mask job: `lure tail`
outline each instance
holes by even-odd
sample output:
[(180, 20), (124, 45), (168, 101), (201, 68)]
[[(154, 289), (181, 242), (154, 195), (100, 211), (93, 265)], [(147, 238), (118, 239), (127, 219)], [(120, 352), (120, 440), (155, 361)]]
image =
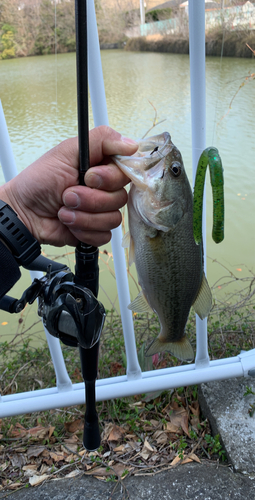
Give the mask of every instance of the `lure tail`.
[(202, 243), (202, 211), (205, 177), (207, 165), (209, 165), (210, 173), (210, 179), (212, 187), (213, 199), (213, 224), (212, 235), (213, 239), (217, 244), (224, 240), (224, 188), (223, 169), (221, 159), (218, 150), (210, 146), (209, 148), (205, 149), (201, 155), (198, 164), (194, 189), (193, 214), (193, 233), (196, 244)]

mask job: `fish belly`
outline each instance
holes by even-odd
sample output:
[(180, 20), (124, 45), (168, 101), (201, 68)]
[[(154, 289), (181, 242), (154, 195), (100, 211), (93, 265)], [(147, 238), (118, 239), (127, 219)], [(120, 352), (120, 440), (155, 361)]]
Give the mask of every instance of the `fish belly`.
[(147, 300), (152, 309), (157, 313), (161, 326), (159, 338), (160, 342), (177, 342), (185, 336), (185, 327), (191, 306), (200, 288), (203, 273), (201, 245), (195, 245), (192, 230), (192, 213), (186, 212), (175, 228), (166, 233), (159, 231), (155, 232), (155, 236), (151, 238), (152, 232), (136, 214), (132, 207), (129, 214), (130, 235), (134, 242), (135, 252), (135, 261), (140, 285)]

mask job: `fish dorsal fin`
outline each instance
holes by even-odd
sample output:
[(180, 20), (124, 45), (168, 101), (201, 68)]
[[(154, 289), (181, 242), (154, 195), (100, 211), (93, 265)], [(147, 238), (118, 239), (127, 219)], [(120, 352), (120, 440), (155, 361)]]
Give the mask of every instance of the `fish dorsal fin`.
[(122, 247), (125, 248), (129, 248), (130, 244), (130, 232), (128, 231), (129, 232), (125, 233), (122, 239)]
[(122, 247), (125, 248), (129, 248), (129, 265), (131, 266), (134, 261), (135, 263), (135, 254), (134, 241), (130, 234), (129, 230), (128, 232), (124, 234), (122, 241)]
[(202, 320), (206, 317), (207, 317), (211, 309), (212, 305), (212, 296), (210, 288), (204, 273), (203, 272), (203, 276), (200, 288), (196, 298), (193, 304), (192, 305), (195, 311)]
[(135, 312), (140, 312), (140, 313), (144, 312), (148, 312), (152, 313), (153, 311), (149, 305), (143, 293), (143, 291), (140, 291), (140, 292), (136, 298), (129, 304), (128, 309), (129, 309)]

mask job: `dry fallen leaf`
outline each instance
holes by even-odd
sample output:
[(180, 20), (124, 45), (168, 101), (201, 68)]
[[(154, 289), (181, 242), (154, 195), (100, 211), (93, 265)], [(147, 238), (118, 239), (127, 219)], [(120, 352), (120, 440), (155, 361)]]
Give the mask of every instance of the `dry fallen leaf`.
[(189, 435), (188, 424), (188, 414), (185, 408), (180, 408), (179, 406), (178, 410), (173, 410), (170, 416), (171, 423), (175, 425), (175, 426), (182, 427), (183, 431), (190, 437)]
[(66, 455), (67, 454), (56, 452), (49, 452), (50, 457), (56, 462), (60, 461), (65, 459)]
[(44, 474), (40, 476), (38, 476), (36, 475), (29, 478), (29, 484), (32, 486), (38, 486), (36, 485), (40, 484), (48, 478), (49, 478), (49, 476), (45, 474)]
[(33, 471), (37, 470), (37, 465), (35, 464), (29, 464), (22, 467), (23, 472), (24, 471), (33, 470)]
[(125, 435), (125, 430), (122, 428), (116, 425), (114, 425), (113, 428), (112, 428), (107, 440), (109, 441), (107, 442), (113, 441), (117, 441), (123, 438), (124, 433)]
[(117, 463), (112, 466), (114, 472), (117, 476), (121, 478), (125, 476), (126, 476), (126, 474), (123, 476), (124, 471), (128, 471), (131, 470), (131, 467), (121, 463)]
[(83, 431), (84, 427), (84, 420), (82, 419), (77, 419), (71, 422), (68, 422), (64, 424), (66, 430), (71, 433), (74, 433), (78, 431)]
[(156, 434), (157, 434), (156, 441), (158, 445), (161, 445), (166, 443), (170, 440), (169, 439), (166, 432), (162, 431), (157, 431), (153, 436)]
[(81, 471), (76, 469), (72, 471), (65, 476), (65, 478), (71, 478), (81, 474), (83, 472)]
[(180, 457), (177, 455), (173, 460), (171, 463), (171, 466), (175, 465), (181, 461)]
[(22, 454), (18, 454), (16, 453), (10, 457), (11, 462), (13, 467), (17, 467), (22, 468), (27, 462), (26, 457)]
[(183, 461), (182, 459), (182, 464), (184, 464), (189, 463), (193, 461), (190, 457), (185, 457), (187, 458), (184, 457)]
[(106, 467), (94, 467), (94, 468), (85, 472), (85, 475), (89, 475), (102, 476), (109, 476), (113, 474), (113, 471), (111, 469), (109, 470), (106, 469)]
[(113, 449), (114, 452), (118, 453), (122, 453), (125, 449), (125, 444), (124, 446), (123, 444)]
[(8, 435), (9, 437), (18, 438), (24, 437), (27, 433), (27, 430), (20, 424), (18, 423), (14, 425), (16, 426), (11, 425), (9, 431), (8, 430)]
[(72, 452), (76, 452), (78, 447), (77, 441), (78, 443), (78, 437), (75, 435), (72, 436), (72, 437), (68, 439), (64, 439), (64, 443), (65, 443), (67, 448), (66, 449), (64, 445), (61, 445), (61, 449), (64, 453), (65, 452), (68, 450)]
[(150, 457), (152, 452), (154, 452), (154, 447), (153, 449), (146, 437), (144, 444), (144, 445), (140, 454), (141, 457), (145, 460), (146, 460)]
[(69, 463), (75, 459), (75, 455), (73, 454), (69, 454), (71, 455), (65, 456), (64, 461), (65, 459), (65, 462)]
[(157, 420), (152, 419), (151, 421), (150, 419), (150, 423), (152, 427), (156, 427), (156, 428), (162, 423)]
[[(45, 450), (45, 446), (30, 446), (27, 450), (27, 457), (29, 458), (33, 457), (37, 457), (41, 455)], [(48, 453), (47, 454), (48, 456)]]
[(165, 430), (169, 432), (176, 433), (178, 430), (179, 428), (180, 427), (171, 422), (167, 422), (166, 427), (166, 429)]
[(47, 437), (49, 433), (50, 427), (44, 427), (40, 425), (37, 426), (27, 430), (27, 436), (30, 437), (30, 436), (36, 439), (43, 439)]
[(200, 460), (195, 453), (190, 453), (189, 456), (192, 460), (197, 462), (200, 463), (202, 462)]
[(155, 451), (154, 449), (150, 444), (147, 439), (148, 438), (145, 438), (144, 445), (145, 448), (149, 450), (147, 451)]
[(19, 488), (20, 488), (20, 483), (13, 483), (9, 485), (8, 484), (8, 488), (13, 490)]
[(199, 416), (200, 412), (199, 402), (198, 401), (194, 401), (191, 406), (190, 404), (189, 407), (194, 416)]

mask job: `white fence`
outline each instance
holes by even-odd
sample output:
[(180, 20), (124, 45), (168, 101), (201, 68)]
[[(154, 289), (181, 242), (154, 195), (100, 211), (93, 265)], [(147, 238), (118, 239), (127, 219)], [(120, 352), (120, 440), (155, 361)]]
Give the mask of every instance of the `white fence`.
[[(112, 245), (125, 344), (127, 363), (127, 372), (125, 376), (121, 376), (98, 380), (96, 384), (96, 397), (98, 401), (190, 385), (228, 378), (246, 376), (250, 374), (255, 374), (255, 349), (241, 353), (237, 356), (225, 359), (210, 361), (207, 346), (207, 321), (197, 318), (197, 340), (196, 359), (194, 364), (145, 372), (142, 373), (138, 362), (132, 316), (132, 312), (128, 310), (127, 306), (130, 302), (124, 252), (121, 246), (121, 227), (113, 231)], [(0, 417), (10, 416), (81, 404), (85, 402), (84, 383), (72, 384), (65, 366), (59, 341), (46, 332), (47, 339), (55, 370), (57, 383), (56, 387), (47, 389), (3, 396), (0, 400)], [(189, 0), (190, 61), (191, 89), (192, 139), (193, 180), (199, 156), (206, 146), (205, 139), (205, 11), (204, 0)], [(95, 126), (108, 125), (108, 120), (96, 20), (93, 0), (88, 0), (88, 23), (89, 51), (88, 55), (89, 85)], [(7, 181), (17, 173), (2, 108), (0, 105), (0, 160)], [(40, 273), (32, 273), (32, 279)], [(205, 213), (203, 224), (205, 232)]]
[[(206, 32), (210, 30), (223, 28), (230, 30), (248, 30), (255, 29), (255, 5), (249, 1), (241, 5), (222, 8), (206, 9), (205, 12), (205, 28)], [(183, 8), (179, 8), (179, 12), (177, 16), (170, 19), (162, 20), (154, 22), (142, 24), (126, 30), (126, 36), (130, 38), (141, 36), (148, 36), (158, 34), (163, 36), (168, 35), (183, 35), (188, 33), (188, 13), (189, 15), (188, 5)]]

